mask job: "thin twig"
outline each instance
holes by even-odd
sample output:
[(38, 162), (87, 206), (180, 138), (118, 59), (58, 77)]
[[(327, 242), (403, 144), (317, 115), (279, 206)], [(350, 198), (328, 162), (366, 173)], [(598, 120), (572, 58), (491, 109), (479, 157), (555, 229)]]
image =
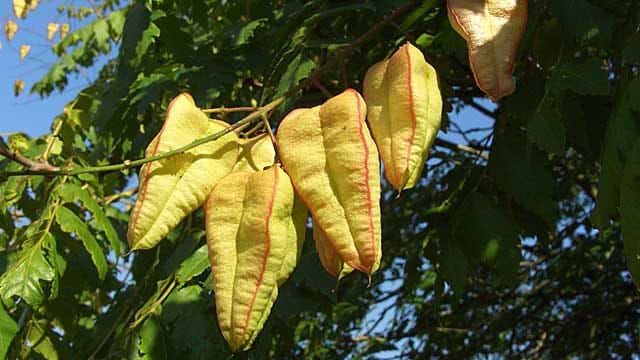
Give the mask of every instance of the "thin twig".
[(269, 113), (298, 91), (312, 84), (313, 79), (329, 69), (333, 69), (357, 48), (395, 19), (415, 6), (418, 2), (414, 0), (402, 6), (354, 40), (351, 45), (343, 49), (330, 60), (316, 70), (306, 79), (294, 87), (288, 90), (284, 95), (257, 109), (250, 114), (226, 129), (200, 139), (196, 140), (189, 144), (174, 150), (153, 156), (134, 160), (126, 160), (121, 163), (103, 166), (85, 167), (78, 167), (67, 169), (62, 169), (46, 164), (41, 164), (24, 157), (18, 157), (10, 152), (4, 153), (0, 150), (1, 154), (28, 167), (28, 170), (12, 171), (0, 171), (0, 176), (47, 175), (76, 175), (86, 173), (108, 172), (128, 169), (183, 153), (200, 145), (216, 140), (232, 131), (245, 125), (250, 124)]
[(485, 160), (489, 160), (489, 156), (481, 150), (465, 145), (461, 144), (457, 144), (438, 138), (435, 141), (435, 145), (446, 148), (451, 150), (467, 152), (473, 154), (482, 158)]
[(201, 110), (205, 113), (221, 113), (223, 114), (239, 112), (249, 112), (256, 111), (259, 109), (255, 107), (232, 107), (234, 108), (218, 107), (220, 108), (203, 109)]
[(275, 155), (274, 156), (274, 162), (275, 164), (278, 160), (278, 156), (277, 141), (274, 135), (268, 119), (266, 115), (263, 114), (262, 119), (264, 125), (267, 130), (267, 134), (268, 134), (271, 140), (274, 150)]
[(315, 87), (319, 89), (323, 94), (326, 98), (332, 98), (333, 96), (324, 86), (318, 79), (314, 77), (315, 78), (311, 78), (311, 81)]
[[(108, 172), (121, 170), (136, 167), (154, 161), (160, 160), (183, 153), (198, 146), (215, 140), (235, 130), (260, 118), (264, 114), (275, 108), (285, 100), (285, 97), (281, 97), (266, 105), (225, 129), (208, 136), (196, 140), (185, 146), (164, 153), (149, 157), (133, 160), (126, 160), (122, 163), (104, 166), (86, 167), (78, 167), (69, 169), (33, 168), (29, 167), (29, 170), (13, 171), (4, 171), (0, 172), (0, 176), (41, 175), (76, 175), (86, 173)], [(26, 159), (31, 163), (38, 165), (30, 159)], [(46, 165), (39, 164), (41, 167)]]

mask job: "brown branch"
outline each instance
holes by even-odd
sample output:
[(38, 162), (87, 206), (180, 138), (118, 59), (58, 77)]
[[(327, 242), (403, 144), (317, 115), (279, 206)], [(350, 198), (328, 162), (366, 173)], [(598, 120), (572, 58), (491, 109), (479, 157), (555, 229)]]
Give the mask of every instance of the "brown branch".
[(35, 161), (22, 155), (18, 151), (9, 149), (4, 141), (0, 136), (0, 154), (8, 159), (12, 160), (28, 168), (28, 170), (35, 171), (56, 171), (60, 170), (59, 168), (51, 165), (46, 162)]

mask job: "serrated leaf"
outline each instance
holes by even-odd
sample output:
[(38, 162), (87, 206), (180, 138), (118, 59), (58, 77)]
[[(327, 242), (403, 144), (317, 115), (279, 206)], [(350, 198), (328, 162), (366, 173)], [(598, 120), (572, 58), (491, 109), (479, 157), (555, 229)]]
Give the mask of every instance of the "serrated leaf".
[(494, 205), (489, 199), (480, 193), (474, 192), (465, 199), (457, 216), (458, 221), (454, 227), (454, 236), (459, 243), (467, 260), (471, 264), (478, 264), (482, 262), (495, 263), (501, 279), (504, 283), (513, 285), (517, 282), (520, 254), (517, 247), (519, 240), (516, 226), (512, 222), (503, 210)]
[(640, 126), (633, 112), (633, 108), (638, 106), (636, 100), (640, 95), (640, 78), (635, 78), (628, 84), (622, 85), (625, 93), (611, 113), (604, 139), (603, 153), (601, 162), (602, 170), (600, 175), (597, 199), (597, 207), (593, 215), (595, 223), (602, 229), (608, 226), (611, 218), (616, 216), (620, 198), (620, 183), (625, 165), (626, 159), (640, 134)]
[(552, 92), (558, 94), (564, 91), (569, 90), (581, 95), (609, 95), (609, 71), (599, 60), (591, 58), (580, 62), (564, 64), (559, 66), (555, 69), (549, 82)]
[(152, 313), (143, 324), (140, 330), (140, 339), (139, 352), (145, 355), (141, 359), (169, 359), (168, 352), (169, 344), (167, 344), (167, 335), (164, 330), (160, 318), (156, 315)]
[(101, 207), (89, 192), (76, 184), (66, 182), (59, 191), (60, 196), (67, 202), (73, 202), (80, 200), (87, 209), (92, 213), (95, 218), (97, 227), (104, 232), (112, 248), (116, 254), (122, 254), (122, 242), (115, 228)]
[(262, 24), (267, 21), (264, 19), (257, 19), (243, 25), (238, 29), (237, 33), (232, 36), (233, 40), (233, 45), (238, 46), (242, 45), (246, 43), (253, 37), (254, 33), (260, 26)]
[(440, 259), (440, 266), (438, 275), (442, 277), (452, 287), (456, 297), (460, 297), (463, 293), (466, 284), (469, 268), (469, 264), (459, 243), (452, 238), (447, 238), (442, 245), (442, 253)]
[(56, 348), (46, 329), (48, 328), (47, 320), (43, 319), (38, 320), (31, 320), (38, 323), (30, 326), (26, 338), (27, 341), (34, 351), (41, 355), (44, 359), (51, 360), (58, 360), (60, 357)]
[(546, 166), (548, 162), (545, 156), (534, 148), (528, 149), (527, 142), (523, 137), (511, 133), (497, 134), (490, 153), (489, 168), (489, 174), (494, 178), (497, 185), (518, 203), (550, 223), (554, 221), (557, 213), (557, 208), (553, 198), (554, 190), (556, 185), (550, 168)]
[(624, 251), (627, 261), (627, 266), (636, 285), (640, 290), (640, 137), (636, 142), (630, 154), (623, 173), (620, 192), (620, 201), (621, 221), (624, 244)]
[(281, 96), (290, 89), (298, 85), (301, 80), (309, 76), (315, 67), (315, 62), (302, 53), (299, 53), (289, 64), (286, 70), (280, 79), (274, 99)]
[(62, 230), (70, 234), (72, 233), (76, 234), (77, 238), (81, 240), (85, 248), (89, 254), (95, 266), (98, 273), (99, 279), (103, 280), (106, 274), (108, 267), (105, 256), (100, 246), (83, 220), (78, 217), (69, 209), (61, 205), (57, 210), (56, 215), (56, 220)]
[(5, 359), (9, 347), (13, 339), (17, 333), (19, 329), (17, 324), (5, 310), (4, 306), (0, 302), (0, 358)]
[(622, 54), (625, 61), (636, 64), (640, 63), (640, 32), (636, 32), (628, 39), (625, 47)]
[(551, 10), (560, 18), (564, 31), (580, 43), (585, 42), (591, 43), (604, 49), (610, 42), (613, 26), (613, 17), (587, 0), (563, 0), (561, 1), (551, 1)]
[(208, 254), (208, 248), (206, 244), (199, 248), (188, 258), (182, 263), (176, 273), (176, 278), (179, 283), (185, 283), (194, 277), (200, 275), (204, 271), (210, 266)]
[[(217, 139), (177, 155), (143, 165), (140, 171), (140, 183), (137, 200), (131, 216), (127, 236), (131, 250), (147, 249), (155, 246), (185, 217), (201, 205), (211, 190), (221, 178), (230, 172), (236, 161), (238, 151), (237, 136), (232, 132)], [(183, 93), (174, 99), (169, 106), (163, 127), (147, 148), (146, 156), (153, 156), (177, 149), (203, 137), (217, 133), (227, 128), (228, 124), (218, 121), (212, 121), (197, 107), (190, 95)]]
[(529, 141), (536, 144), (541, 150), (558, 155), (564, 152), (566, 136), (566, 129), (562, 121), (562, 117), (556, 106), (544, 106), (536, 111), (533, 116), (528, 125), (527, 134)]
[(0, 293), (3, 299), (8, 299), (13, 296), (17, 295), (24, 299), (29, 305), (36, 306), (42, 303), (44, 299), (44, 292), (40, 284), (40, 280), (47, 281), (51, 281), (54, 277), (54, 273), (52, 268), (45, 258), (41, 244), (41, 241), (55, 241), (50, 233), (42, 233), (40, 232), (34, 235), (42, 238), (31, 247), (26, 249), (21, 252), (18, 259), (11, 269), (4, 273), (0, 279)]

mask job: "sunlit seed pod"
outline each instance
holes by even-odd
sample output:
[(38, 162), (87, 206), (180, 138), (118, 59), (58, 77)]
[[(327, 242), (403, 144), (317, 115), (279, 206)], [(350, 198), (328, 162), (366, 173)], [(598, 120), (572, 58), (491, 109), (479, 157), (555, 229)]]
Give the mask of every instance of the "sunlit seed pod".
[(30, 45), (21, 45), (19, 49), (19, 53), (20, 59), (21, 61), (25, 59), (28, 54), (29, 54), (31, 47)]
[(18, 25), (15, 21), (11, 20), (8, 20), (4, 27), (5, 33), (5, 35), (8, 41), (11, 41), (14, 37), (18, 29)]
[(60, 26), (60, 24), (56, 23), (51, 23), (51, 22), (47, 24), (47, 40), (50, 41), (52, 40), (58, 30)]
[(458, 34), (464, 38), (467, 43), (471, 68), (477, 85), (495, 103), (503, 97), (512, 93), (515, 89), (515, 83), (512, 76), (517, 49), (526, 27), (527, 19), (527, 0), (488, 0), (484, 1), (468, 0), (447, 0), (448, 15), (451, 24)]
[(62, 23), (60, 27), (60, 33), (59, 31), (60, 40), (64, 39), (70, 30), (70, 25), (67, 23)]
[(312, 220), (313, 226), (313, 235), (315, 246), (319, 256), (320, 261), (322, 265), (328, 273), (339, 280), (343, 277), (352, 272), (354, 270), (349, 265), (344, 263), (329, 240), (327, 238), (320, 227), (315, 220)]
[(249, 348), (262, 328), (277, 297), (279, 287), (288, 277), (293, 270), (299, 258), (306, 230), (307, 210), (296, 196), (292, 185), (286, 173), (276, 165), (266, 170), (258, 171), (241, 170), (230, 173), (219, 182), (209, 196), (205, 204), (205, 218), (207, 239), (212, 270), (218, 322), (222, 333), (233, 352), (245, 350)]
[(442, 102), (436, 70), (427, 63), (421, 51), (409, 43), (399, 48), (389, 59), (377, 63), (368, 70), (363, 83), (365, 100), (367, 104), (367, 119), (384, 165), (386, 179), (399, 191), (413, 187), (421, 177), (426, 158), (440, 128), (441, 122)]
[(298, 193), (307, 206), (318, 226), (344, 263), (369, 275), (378, 269), (381, 255), (380, 240), (380, 167), (377, 150), (365, 122), (366, 105), (359, 93), (349, 89), (314, 108), (294, 110), (283, 119), (277, 131), (277, 137), (279, 156)]
[(262, 170), (267, 167), (273, 165), (275, 160), (275, 150), (270, 137), (266, 133), (253, 138), (247, 139), (239, 139), (239, 149), (238, 158), (233, 170), (251, 170), (255, 171)]
[[(139, 173), (139, 190), (135, 205), (132, 211), (127, 236), (131, 250), (147, 249), (155, 246), (185, 217), (202, 205), (209, 193), (220, 179), (229, 173), (236, 162), (238, 150), (236, 133), (231, 132), (222, 137), (173, 156), (144, 164)], [(164, 125), (146, 149), (146, 157), (150, 157), (183, 147), (196, 140), (223, 130), (230, 125), (220, 121), (211, 121), (196, 105), (193, 99), (189, 94), (184, 93), (179, 95), (169, 104)]]

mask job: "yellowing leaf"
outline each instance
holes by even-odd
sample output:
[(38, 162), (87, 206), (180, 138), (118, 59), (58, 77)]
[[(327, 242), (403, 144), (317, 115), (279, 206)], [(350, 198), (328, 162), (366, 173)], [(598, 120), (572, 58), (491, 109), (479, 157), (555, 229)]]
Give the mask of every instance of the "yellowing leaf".
[[(153, 248), (160, 241), (185, 217), (201, 205), (215, 184), (231, 170), (237, 159), (237, 136), (233, 133), (229, 133), (214, 141), (201, 145), (181, 154), (143, 165), (140, 171), (140, 185), (137, 199), (130, 219), (127, 237), (132, 250)], [(177, 96), (169, 105), (164, 125), (147, 148), (146, 153), (147, 157), (164, 153), (185, 146), (198, 139), (225, 129), (228, 125), (219, 121), (213, 122), (198, 108), (189, 94), (184, 93)]]
[(18, 25), (15, 21), (11, 20), (8, 20), (4, 28), (6, 37), (8, 41), (11, 41), (14, 37), (18, 29)]
[(19, 79), (16, 79), (14, 83), (14, 96), (16, 97), (20, 95), (23, 90), (25, 86), (25, 82)]
[(351, 267), (370, 274), (378, 269), (380, 258), (380, 166), (376, 147), (365, 123), (366, 106), (361, 96), (354, 89), (349, 89), (312, 109), (297, 109), (288, 114), (281, 123), (277, 131), (278, 147), (280, 158), (298, 193), (309, 209), (313, 218), (341, 259)]
[(47, 40), (50, 41), (51, 41), (58, 30), (60, 26), (60, 24), (56, 23), (51, 23), (51, 22), (47, 24)]
[(495, 102), (504, 96), (508, 95), (515, 90), (515, 83), (512, 76), (517, 48), (526, 26), (527, 18), (527, 0), (447, 0), (448, 14), (452, 26), (467, 42), (470, 64), (478, 87)]
[(250, 170), (257, 171), (262, 170), (267, 167), (273, 165), (275, 158), (275, 150), (270, 138), (267, 134), (263, 134), (254, 138), (248, 139), (239, 139), (239, 151), (237, 163), (234, 167), (234, 170)]
[(31, 47), (30, 45), (21, 45), (19, 49), (19, 52), (20, 60), (24, 60), (27, 55), (29, 54)]
[(367, 118), (382, 159), (387, 180), (399, 191), (413, 187), (420, 178), (426, 158), (440, 128), (442, 107), (442, 99), (439, 91), (437, 74), (434, 68), (426, 62), (421, 51), (408, 42), (393, 54), (390, 59), (382, 61), (374, 65), (368, 70), (363, 83), (364, 95), (367, 106)]
[(64, 39), (70, 30), (70, 25), (67, 23), (62, 23), (60, 27), (60, 31), (59, 33), (61, 41), (63, 39)]
[(233, 172), (218, 182), (205, 203), (205, 217), (207, 240), (214, 283), (217, 317), (221, 331), (233, 352), (249, 349), (267, 319), (278, 293), (278, 286), (286, 280), (297, 263), (304, 239), (307, 211), (296, 198), (293, 187), (286, 173), (275, 165), (269, 169), (255, 172), (244, 170)]

